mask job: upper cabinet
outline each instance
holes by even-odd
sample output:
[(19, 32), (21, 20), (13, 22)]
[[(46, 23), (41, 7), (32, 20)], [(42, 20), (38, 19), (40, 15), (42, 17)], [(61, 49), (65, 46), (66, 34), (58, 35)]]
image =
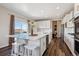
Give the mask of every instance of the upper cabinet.
[(70, 11), (68, 14), (67, 13), (63, 19), (62, 23), (67, 25), (65, 26), (67, 27), (74, 27), (74, 21), (73, 23), (74, 17), (74, 11)]
[(74, 6), (74, 17), (77, 18), (75, 17), (79, 16), (79, 3), (75, 3)]
[(64, 16), (62, 23), (65, 23), (70, 21), (73, 20), (74, 15), (74, 11), (72, 11), (70, 12)]
[(74, 27), (74, 22), (73, 21), (69, 21), (68, 23), (67, 21), (67, 27)]
[(38, 22), (38, 27), (41, 28), (50, 28), (50, 24), (51, 26), (50, 21), (38, 21), (37, 24)]

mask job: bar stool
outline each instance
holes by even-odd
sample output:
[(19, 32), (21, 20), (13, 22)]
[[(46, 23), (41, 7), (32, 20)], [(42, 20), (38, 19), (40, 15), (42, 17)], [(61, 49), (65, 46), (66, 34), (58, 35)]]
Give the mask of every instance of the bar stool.
[(21, 44), (18, 44), (18, 40), (21, 39), (16, 37), (18, 36), (14, 35), (8, 35), (7, 37), (15, 38), (14, 39), (14, 43), (12, 43), (12, 47), (11, 54), (13, 56), (23, 56), (24, 54), (24, 44), (28, 42), (28, 40), (23, 40), (25, 41), (21, 40), (19, 43)]
[(16, 42), (14, 43), (12, 43), (12, 48), (11, 55), (14, 56), (24, 56), (24, 48), (25, 44), (19, 44)]
[(36, 49), (39, 48), (38, 44), (33, 43), (33, 44), (23, 46), (25, 47), (25, 51), (24, 55), (27, 56), (37, 56)]
[(18, 54), (20, 56), (24, 56), (24, 45), (22, 44), (23, 45), (19, 45), (18, 51), (19, 49)]
[(16, 35), (7, 35), (7, 37), (14, 38), (15, 38), (14, 41), (14, 43), (12, 43), (12, 47), (11, 54), (13, 56), (17, 56), (18, 54), (18, 48), (17, 50), (18, 47), (16, 42), (17, 38), (16, 40)]
[(14, 56), (18, 56), (19, 54), (19, 49), (20, 51), (19, 46), (17, 43), (12, 43), (12, 48), (11, 55)]

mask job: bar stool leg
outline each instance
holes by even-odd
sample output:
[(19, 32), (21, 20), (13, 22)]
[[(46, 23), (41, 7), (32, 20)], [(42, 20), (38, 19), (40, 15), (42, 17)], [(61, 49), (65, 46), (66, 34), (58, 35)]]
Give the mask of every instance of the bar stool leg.
[(28, 56), (28, 49), (25, 48), (25, 50), (24, 55), (27, 56)]

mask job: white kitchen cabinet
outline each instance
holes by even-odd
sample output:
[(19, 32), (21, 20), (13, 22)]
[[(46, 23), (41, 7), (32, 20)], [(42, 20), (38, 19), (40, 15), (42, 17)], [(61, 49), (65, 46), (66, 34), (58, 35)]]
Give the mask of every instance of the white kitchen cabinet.
[(75, 17), (79, 16), (79, 3), (75, 3), (74, 6), (74, 17), (77, 18)]
[(36, 22), (38, 23), (38, 28), (50, 28), (50, 21), (49, 20), (47, 21), (40, 21)]
[(37, 40), (33, 43), (37, 44), (38, 47), (36, 48), (34, 53), (36, 53), (36, 56), (40, 56), (40, 40), (41, 39)]
[(64, 18), (65, 22), (70, 22), (68, 21), (72, 19), (74, 15), (73, 11), (69, 12), (71, 13), (66, 14)]
[(40, 41), (40, 47), (41, 45), (40, 50), (40, 55), (42, 56), (44, 52), (46, 49), (46, 36), (45, 36), (41, 38)]
[(49, 45), (52, 39), (52, 33), (50, 33), (49, 36), (49, 43), (48, 41)]
[(75, 3), (74, 6), (74, 13), (79, 12), (79, 3)]
[(73, 37), (70, 35), (66, 36), (65, 35), (64, 40), (65, 42), (69, 48), (72, 54), (74, 55), (74, 37)]
[(74, 29), (74, 22), (73, 21), (69, 21), (68, 23), (67, 21), (67, 27), (71, 27), (72, 28), (73, 27)]

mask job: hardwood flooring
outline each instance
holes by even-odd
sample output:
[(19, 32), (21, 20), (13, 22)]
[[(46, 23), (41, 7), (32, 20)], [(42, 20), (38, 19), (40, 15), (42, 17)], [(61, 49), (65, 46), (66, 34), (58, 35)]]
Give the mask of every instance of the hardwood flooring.
[(69, 49), (65, 43), (65, 42), (60, 39), (55, 38), (55, 39), (52, 40), (47, 50), (44, 55), (45, 56), (72, 56), (72, 54)]
[[(72, 56), (72, 55), (69, 49), (66, 45), (65, 42), (64, 42), (60, 39), (55, 38), (55, 39), (52, 40), (48, 48), (44, 54), (43, 56)], [(11, 49), (8, 49), (8, 50), (1, 52), (0, 51), (0, 56), (10, 56), (11, 54)]]
[(1, 50), (0, 52), (0, 56), (10, 56), (11, 54), (11, 48), (7, 48), (9, 49)]

